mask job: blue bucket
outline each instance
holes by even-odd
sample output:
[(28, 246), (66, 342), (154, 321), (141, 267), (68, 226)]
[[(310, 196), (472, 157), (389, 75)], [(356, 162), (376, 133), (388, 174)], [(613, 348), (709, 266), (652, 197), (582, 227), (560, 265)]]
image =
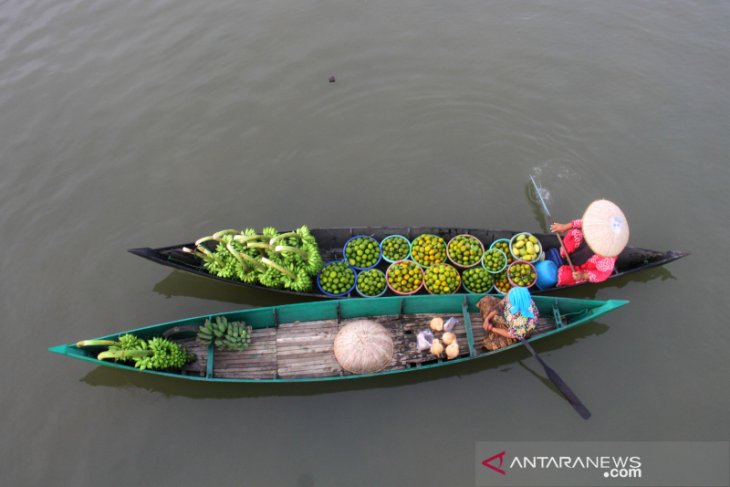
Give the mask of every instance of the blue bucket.
[(349, 265), (346, 251), (347, 247), (351, 241), (358, 239), (365, 239), (373, 241), (378, 248), (379, 255), (377, 261), (373, 265), (366, 267), (360, 267), (352, 265), (350, 266), (357, 270), (366, 270), (374, 268), (381, 262), (382, 258), (382, 250), (377, 240), (369, 235), (356, 235), (347, 240), (343, 248), (343, 260)]
[(550, 260), (544, 260), (535, 264), (536, 273), (537, 275), (536, 286), (541, 290), (552, 288), (557, 284), (558, 278), (558, 268), (554, 262)]
[[(354, 268), (347, 263), (344, 259), (343, 261), (336, 261), (330, 262), (324, 265), (324, 266), (317, 275), (316, 284), (320, 291), (326, 295), (332, 297), (339, 297), (348, 295), (356, 288), (357, 282), (357, 273)], [(320, 281), (320, 277), (327, 267), (337, 263), (342, 263), (346, 264), (353, 273), (355, 278), (354, 282), (351, 288), (343, 293), (339, 294), (333, 294), (326, 291), (322, 288)]]

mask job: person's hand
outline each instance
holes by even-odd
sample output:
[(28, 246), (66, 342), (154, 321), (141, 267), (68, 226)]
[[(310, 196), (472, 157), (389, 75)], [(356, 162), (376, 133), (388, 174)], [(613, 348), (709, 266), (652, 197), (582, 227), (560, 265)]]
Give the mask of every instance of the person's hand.
[(550, 231), (556, 233), (562, 233), (566, 232), (572, 228), (572, 224), (571, 223), (563, 224), (558, 223), (554, 223), (550, 225)]
[(494, 327), (492, 326), (490, 322), (491, 318), (495, 316), (496, 315), (496, 311), (492, 310), (487, 316), (484, 320), (483, 325), (483, 329), (488, 332)]
[(573, 277), (576, 282), (580, 282), (588, 280), (588, 275), (586, 272), (580, 271), (576, 271), (574, 272), (573, 273)]

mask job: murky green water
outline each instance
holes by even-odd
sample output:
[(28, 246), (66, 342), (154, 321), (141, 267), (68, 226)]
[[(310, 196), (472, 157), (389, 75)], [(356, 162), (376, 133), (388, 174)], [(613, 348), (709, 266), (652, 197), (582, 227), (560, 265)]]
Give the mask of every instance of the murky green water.
[[(0, 222), (3, 327), (0, 409), (0, 475), (3, 485), (290, 485), (294, 486), (473, 485), (476, 440), (728, 440), (730, 330), (727, 319), (730, 159), (730, 7), (724, 2), (695, 1), (357, 2), (316, 0), (251, 2), (9, 0), (0, 4)], [(126, 253), (126, 248), (180, 243), (222, 228), (252, 226), (440, 225), (539, 230), (541, 221), (524, 194), (529, 173), (538, 175), (549, 191), (554, 214), (565, 220), (577, 217), (592, 199), (604, 196), (622, 205), (632, 225), (632, 245), (692, 251), (693, 255), (670, 266), (569, 295), (633, 300), (631, 305), (587, 327), (546, 341), (537, 348), (592, 410), (593, 418), (585, 423), (543, 379), (541, 369), (525, 351), (516, 350), (480, 364), (390, 378), (340, 384), (252, 386), (192, 384), (97, 368), (45, 352), (48, 346), (190, 315), (293, 301), (273, 294), (247, 291), (169, 271)]]

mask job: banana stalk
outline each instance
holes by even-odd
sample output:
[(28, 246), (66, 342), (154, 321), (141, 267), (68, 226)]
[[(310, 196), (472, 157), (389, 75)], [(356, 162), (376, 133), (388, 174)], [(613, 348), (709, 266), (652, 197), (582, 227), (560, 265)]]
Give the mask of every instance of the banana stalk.
[(83, 340), (76, 343), (77, 348), (89, 347), (104, 346), (108, 347), (117, 344), (117, 342), (112, 340)]
[(306, 259), (310, 253), (306, 250), (301, 248), (289, 246), (282, 245), (278, 245), (274, 247), (274, 252), (291, 252), (296, 254)]
[(234, 238), (232, 239), (241, 244), (245, 244), (249, 242), (252, 242), (263, 239), (263, 236), (259, 235), (237, 235), (233, 237)]
[(278, 271), (291, 279), (296, 279), (296, 275), (287, 269), (280, 265), (267, 258), (263, 257), (262, 256), (261, 260), (264, 264)]
[(115, 360), (126, 360), (135, 358), (135, 357), (139, 358), (151, 356), (155, 353), (151, 350), (108, 350), (98, 354), (97, 359), (100, 360), (114, 359)]
[(295, 237), (301, 240), (302, 237), (296, 232), (288, 232), (276, 236), (276, 237), (270, 239), (269, 243), (270, 245), (274, 245), (279, 240), (291, 237)]
[(238, 234), (239, 232), (238, 230), (234, 229), (226, 229), (217, 232), (212, 235), (213, 239), (218, 240), (222, 239), (223, 237), (227, 235)]
[(262, 267), (261, 263), (252, 257), (242, 252), (237, 251), (232, 245), (232, 242), (229, 242), (226, 246), (227, 250), (238, 260), (242, 267), (247, 268), (255, 268), (257, 269)]
[(261, 249), (266, 250), (270, 249), (270, 244), (263, 242), (250, 242), (246, 244), (247, 247), (253, 249)]

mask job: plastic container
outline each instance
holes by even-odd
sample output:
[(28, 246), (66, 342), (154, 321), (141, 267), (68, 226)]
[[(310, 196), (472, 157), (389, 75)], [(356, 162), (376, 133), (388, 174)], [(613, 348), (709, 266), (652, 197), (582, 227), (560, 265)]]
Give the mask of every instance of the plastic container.
[[(461, 276), (456, 268), (450, 264), (446, 263), (442, 263), (440, 264), (435, 264), (429, 267), (424, 273), (424, 281), (423, 285), (429, 294), (452, 294), (456, 293), (461, 286), (462, 281)], [(456, 287), (451, 291), (447, 293), (445, 292), (435, 292), (428, 287), (427, 280), (429, 273), (434, 273), (436, 269), (441, 268), (439, 267), (451, 268), (454, 272), (458, 280)]]
[[(378, 297), (382, 296), (386, 293), (388, 289), (387, 280), (385, 274), (381, 270), (377, 269), (369, 269), (358, 273), (356, 278), (355, 289), (358, 294), (363, 297)], [(380, 293), (373, 295), (369, 295), (364, 293), (360, 290), (359, 283), (360, 276), (366, 272), (376, 272), (381, 274), (385, 280), (385, 285)]]
[[(454, 265), (459, 268), (469, 268), (473, 267), (477, 265), (481, 262), (481, 257), (484, 252), (484, 246), (482, 242), (476, 237), (472, 235), (468, 234), (461, 234), (453, 237), (447, 244), (446, 251), (447, 249), (447, 256), (450, 262)], [(479, 245), (480, 250), (480, 254), (475, 262), (467, 265), (461, 264), (454, 259), (451, 255), (450, 248), (452, 243), (459, 237), (467, 237), (475, 242)]]
[[(429, 266), (445, 262), (447, 258), (446, 242), (443, 238), (433, 234), (422, 234), (412, 240), (411, 245), (411, 260), (423, 268), (428, 268)], [(424, 236), (429, 236), (438, 239), (443, 242), (444, 248), (443, 258), (440, 261), (431, 263), (427, 265), (423, 263), (419, 262), (414, 254), (414, 247), (417, 241)]]
[[(408, 260), (401, 260), (393, 263), (389, 266), (386, 272), (386, 283), (388, 288), (398, 295), (411, 295), (416, 293), (421, 290), (424, 284), (424, 280), (425, 276), (423, 269), (416, 263), (412, 261)], [(399, 291), (395, 289), (391, 286), (389, 278), (391, 272), (394, 268), (399, 266), (405, 263), (410, 265), (420, 273), (420, 285), (414, 290), (409, 292), (405, 292)]]
[(369, 266), (365, 267), (360, 267), (350, 264), (350, 266), (357, 270), (366, 270), (371, 269), (375, 267), (381, 262), (382, 258), (382, 252), (380, 246), (375, 238), (367, 235), (356, 235), (347, 240), (343, 248), (343, 257), (345, 261), (349, 263), (347, 252), (347, 248), (350, 243), (351, 242), (358, 239), (366, 239), (371, 241), (375, 243), (378, 248), (378, 257), (377, 261), (373, 264)]
[[(482, 266), (485, 270), (491, 274), (500, 274), (506, 269), (509, 264), (507, 255), (499, 248), (489, 248), (484, 254), (480, 262)], [(497, 252), (504, 257), (504, 265), (498, 270), (494, 271), (487, 268), (484, 262), (484, 258), (486, 257), (489, 252)]]
[[(316, 280), (317, 286), (321, 292), (328, 296), (334, 297), (338, 297), (347, 295), (351, 293), (355, 288), (357, 283), (357, 273), (353, 267), (348, 264), (344, 259), (340, 261), (333, 261), (325, 264), (318, 274)], [(344, 292), (339, 294), (334, 294), (327, 291), (322, 288), (320, 280), (320, 277), (322, 274), (329, 266), (338, 263), (342, 263), (346, 265), (352, 271), (354, 278), (355, 276), (354, 282), (351, 288)]]
[(556, 286), (558, 279), (558, 266), (551, 260), (545, 260), (535, 264), (536, 274), (537, 276), (536, 287), (541, 290), (552, 288)]
[(539, 261), (542, 257), (543, 250), (541, 245), (538, 239), (538, 245), (541, 251), (537, 255), (535, 259), (529, 260), (530, 261), (525, 260), (520, 256), (515, 255), (513, 249), (513, 245), (516, 241), (517, 238), (521, 235), (530, 236), (534, 236), (528, 232), (522, 232), (517, 234), (516, 234), (510, 239), (509, 244), (510, 252), (515, 261), (520, 260), (524, 260), (525, 262), (532, 263)]
[[(476, 267), (472, 268), (466, 269), (462, 272), (461, 280), (462, 286), (464, 290), (468, 293), (473, 294), (486, 294), (491, 292), (494, 288), (494, 277), (485, 269), (481, 267)], [(488, 277), (492, 279), (492, 284), (490, 287), (483, 291), (478, 292), (473, 290), (468, 287), (466, 277), (465, 279), (464, 273), (474, 270), (475, 271), (481, 270), (485, 272)]]
[[(393, 234), (386, 237), (381, 241), (380, 246), (380, 250), (382, 259), (389, 263), (395, 262), (399, 260), (408, 260), (411, 255), (411, 243), (408, 238), (402, 235), (397, 234)], [(402, 239), (407, 243), (408, 247), (408, 253), (403, 257), (399, 259), (392, 260), (385, 256), (383, 252), (383, 247), (386, 242), (391, 239)]]
[[(507, 277), (509, 282), (512, 287), (523, 287), (530, 288), (534, 286), (537, 280), (537, 272), (534, 265), (530, 262), (519, 260), (514, 261), (507, 269)], [(525, 264), (529, 265), (532, 269), (536, 276), (530, 285), (526, 286), (518, 286), (512, 279), (510, 275), (510, 269), (514, 266), (519, 264)]]
[(495, 248), (498, 242), (502, 242), (506, 244), (507, 246), (507, 252), (504, 253), (507, 257), (508, 261), (508, 265), (512, 263), (515, 259), (510, 250), (509, 251), (510, 245), (510, 239), (504, 238), (502, 239), (498, 239), (492, 242), (492, 243), (489, 248), (490, 249)]

